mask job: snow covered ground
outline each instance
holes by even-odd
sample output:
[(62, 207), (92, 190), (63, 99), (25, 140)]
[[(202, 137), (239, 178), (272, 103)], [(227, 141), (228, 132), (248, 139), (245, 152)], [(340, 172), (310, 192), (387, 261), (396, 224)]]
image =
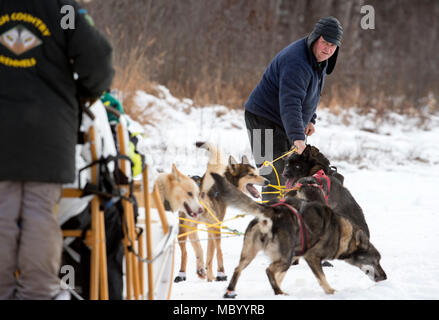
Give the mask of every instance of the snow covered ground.
[[(283, 289), (289, 296), (274, 296), (265, 271), (270, 261), (261, 252), (242, 274), (237, 286), (238, 299), (423, 299), (439, 299), (439, 210), (437, 205), (439, 173), (439, 116), (432, 116), (421, 125), (417, 119), (390, 114), (387, 120), (378, 124), (372, 114), (361, 116), (351, 109), (336, 116), (325, 110), (319, 110), (315, 135), (308, 139), (308, 143), (317, 146), (331, 161), (345, 177), (345, 183), (363, 209), (371, 232), (371, 241), (382, 255), (381, 265), (389, 277), (386, 281), (376, 284), (358, 269), (341, 261), (333, 261), (334, 268), (324, 268), (329, 283), (337, 292), (333, 295), (325, 295), (305, 262), (291, 267), (282, 284)], [(184, 174), (203, 175), (207, 161), (207, 152), (194, 148), (195, 141), (211, 141), (219, 144), (226, 154), (231, 154), (238, 159), (243, 155), (251, 156), (242, 110), (231, 111), (222, 106), (211, 106), (196, 108), (191, 100), (179, 100), (173, 97), (166, 88), (160, 86), (161, 96), (157, 98), (139, 91), (134, 101), (156, 122), (144, 127), (147, 138), (141, 147), (147, 154), (153, 171), (160, 169), (169, 172), (173, 162)], [(188, 243), (188, 255), (187, 282), (173, 284), (171, 299), (202, 300), (221, 299), (228, 282), (207, 282), (199, 279), (195, 274), (194, 252)], [(235, 236), (222, 239), (222, 243), (226, 273), (230, 279), (239, 260), (243, 238)], [(228, 222), (227, 226), (243, 232), (252, 217), (245, 217)], [(175, 273), (179, 271), (180, 253), (177, 247), (175, 259)], [(207, 248), (207, 234), (199, 232), (203, 248)], [(226, 220), (240, 213), (230, 208), (226, 215)]]

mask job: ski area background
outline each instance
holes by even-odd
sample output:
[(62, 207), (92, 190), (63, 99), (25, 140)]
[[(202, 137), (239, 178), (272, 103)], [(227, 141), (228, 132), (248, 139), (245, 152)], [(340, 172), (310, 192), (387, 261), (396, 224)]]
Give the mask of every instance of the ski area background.
[[(225, 154), (240, 159), (244, 154), (252, 158), (243, 116), (243, 105), (270, 61), (284, 46), (308, 34), (320, 17), (332, 15), (340, 20), (344, 28), (343, 42), (334, 73), (327, 77), (317, 115), (316, 132), (307, 143), (317, 146), (345, 177), (345, 183), (364, 211), (371, 233), (371, 241), (382, 254), (381, 264), (389, 279), (375, 284), (358, 269), (340, 261), (333, 261), (334, 268), (324, 268), (329, 283), (337, 292), (333, 295), (325, 295), (305, 262), (291, 267), (281, 286), (290, 296), (275, 296), (264, 271), (270, 262), (262, 253), (243, 271), (236, 290), (240, 299), (439, 299), (439, 210), (437, 205), (439, 169), (439, 106), (438, 102), (439, 74), (438, 58), (439, 2), (434, 0), (351, 1), (347, 0), (220, 0), (159, 0), (91, 0), (84, 4), (100, 30), (108, 36), (114, 46), (116, 77), (113, 86), (131, 118), (140, 123), (146, 137), (140, 147), (146, 154), (153, 171), (162, 170), (169, 172), (173, 162), (186, 175), (203, 175), (208, 159), (206, 152), (195, 148), (195, 141), (210, 141), (218, 144)], [(187, 282), (173, 284), (171, 299), (221, 299), (229, 282), (207, 282), (196, 277), (194, 252), (188, 242)], [(222, 240), (226, 273), (229, 280), (238, 263), (243, 240), (242, 236), (230, 236)], [(361, 29), (361, 8), (369, 4), (375, 9), (375, 29)], [(252, 217), (248, 216), (228, 222), (226, 226), (243, 232)], [(232, 218), (241, 213), (229, 208), (225, 219)], [(175, 261), (175, 275), (179, 268), (179, 251), (177, 247)], [(207, 234), (199, 232), (202, 245), (205, 250)]]

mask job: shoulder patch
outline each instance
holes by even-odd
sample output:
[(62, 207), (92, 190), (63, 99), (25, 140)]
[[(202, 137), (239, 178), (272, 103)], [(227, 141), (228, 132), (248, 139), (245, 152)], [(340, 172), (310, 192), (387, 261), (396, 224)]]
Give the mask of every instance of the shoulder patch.
[(22, 25), (18, 25), (0, 35), (0, 43), (7, 48), (13, 53), (18, 56), (42, 44), (42, 40), (29, 30)]

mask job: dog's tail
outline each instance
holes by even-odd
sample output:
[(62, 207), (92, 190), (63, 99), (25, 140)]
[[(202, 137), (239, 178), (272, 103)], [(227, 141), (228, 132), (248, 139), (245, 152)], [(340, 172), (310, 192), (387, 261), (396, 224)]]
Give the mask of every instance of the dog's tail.
[(201, 183), (200, 188), (201, 192), (208, 192), (214, 183), (212, 178), (209, 173), (213, 172), (220, 174), (224, 174), (226, 167), (226, 163), (227, 163), (223, 157), (223, 155), (218, 147), (214, 143), (206, 142), (196, 142), (196, 147), (207, 150), (209, 153), (209, 158), (207, 166), (206, 173)]
[(273, 214), (274, 210), (271, 208), (257, 203), (251, 199), (229, 182), (223, 177), (215, 173), (210, 173), (213, 178), (218, 192), (224, 200), (226, 204), (232, 207), (239, 209), (242, 213), (246, 214), (250, 214), (256, 217), (261, 218), (271, 218)]
[(219, 165), (224, 163), (224, 159), (222, 158), (223, 156), (220, 150), (214, 143), (208, 142), (196, 142), (196, 147), (199, 148), (204, 149), (208, 151), (210, 156), (209, 159), (208, 164), (215, 165)]

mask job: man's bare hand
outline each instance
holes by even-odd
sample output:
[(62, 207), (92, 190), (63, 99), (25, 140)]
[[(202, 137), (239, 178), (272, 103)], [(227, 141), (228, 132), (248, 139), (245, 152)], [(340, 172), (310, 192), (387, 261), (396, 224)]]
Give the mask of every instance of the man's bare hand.
[(304, 140), (295, 140), (294, 143), (295, 146), (297, 147), (298, 151), (299, 154), (303, 154), (302, 153), (306, 147)]
[(311, 136), (315, 131), (315, 128), (313, 123), (311, 122), (310, 122), (305, 129), (305, 133), (307, 136)]

